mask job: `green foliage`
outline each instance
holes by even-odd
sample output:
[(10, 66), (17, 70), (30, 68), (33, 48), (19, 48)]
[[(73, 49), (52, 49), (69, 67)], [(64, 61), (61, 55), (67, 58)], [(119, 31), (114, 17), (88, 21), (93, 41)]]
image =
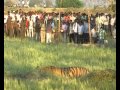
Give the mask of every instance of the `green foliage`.
[(53, 5), (52, 0), (46, 0), (46, 7), (53, 7)]
[(116, 4), (110, 4), (112, 5), (108, 5), (110, 6), (108, 7), (110, 11), (115, 12), (116, 12)]
[(78, 8), (83, 6), (83, 5), (82, 1), (78, 0), (56, 0), (56, 7), (61, 7), (66, 8), (71, 7)]
[(29, 6), (32, 7), (34, 7), (34, 5), (39, 5), (40, 4), (40, 0), (30, 0)]
[[(104, 71), (102, 70), (113, 69), (113, 74), (116, 69), (116, 52), (115, 48), (111, 47), (103, 48), (92, 46), (88, 47), (80, 46), (77, 47), (73, 45), (63, 44), (60, 43), (59, 45), (53, 44), (47, 45), (43, 43), (35, 42), (34, 40), (30, 40), (26, 39), (21, 41), (20, 39), (16, 38), (12, 38), (4, 37), (4, 76), (5, 74), (4, 83), (4, 89), (7, 90), (115, 90), (116, 88), (116, 80), (113, 75), (111, 71), (109, 72)], [(88, 68), (93, 73), (89, 76), (86, 78), (68, 78), (56, 77), (50, 74), (40, 73), (40, 72), (35, 70), (35, 69), (38, 65), (40, 67), (51, 66), (66, 67), (75, 66)], [(28, 75), (27, 79), (23, 78), (23, 76), (25, 76)], [(94, 72), (92, 71), (98, 70), (98, 72)], [(29, 72), (33, 72), (30, 75)], [(103, 75), (101, 73), (107, 73)], [(102, 79), (104, 75), (104, 79), (100, 80)]]

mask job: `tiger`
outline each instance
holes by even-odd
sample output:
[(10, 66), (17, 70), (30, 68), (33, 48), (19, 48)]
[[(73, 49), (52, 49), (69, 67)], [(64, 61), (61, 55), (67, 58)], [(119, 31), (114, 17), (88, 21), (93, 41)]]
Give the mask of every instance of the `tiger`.
[(41, 71), (48, 72), (49, 72), (57, 76), (68, 77), (78, 77), (86, 75), (90, 72), (89, 70), (83, 67), (63, 67), (63, 68), (52, 66), (47, 66), (49, 67), (45, 67), (41, 68)]

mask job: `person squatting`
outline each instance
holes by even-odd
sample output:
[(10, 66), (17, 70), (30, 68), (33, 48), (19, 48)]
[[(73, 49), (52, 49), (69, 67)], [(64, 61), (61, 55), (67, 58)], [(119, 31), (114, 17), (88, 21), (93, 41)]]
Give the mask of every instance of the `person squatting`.
[[(27, 13), (23, 12), (20, 8), (20, 10), (14, 11), (8, 11), (8, 15), (4, 15), (4, 31), (7, 36), (12, 37), (19, 37), (22, 39), (26, 38), (27, 37), (33, 39), (33, 38), (37, 41), (42, 42), (43, 36), (46, 41), (46, 43), (50, 43), (55, 42), (58, 37), (58, 32), (60, 33), (61, 37), (63, 43), (68, 43), (66, 42), (78, 44), (89, 43), (90, 39), (89, 38), (89, 30), (88, 19), (88, 15), (85, 13), (77, 12), (79, 13), (63, 12), (60, 13), (60, 22), (61, 20), (60, 27), (60, 31), (59, 28), (59, 13), (55, 13), (55, 12), (50, 13), (34, 11), (30, 11)], [(98, 41), (103, 43), (104, 38), (105, 40), (105, 35), (109, 35), (110, 36), (115, 37), (113, 32), (114, 32), (116, 24), (116, 19), (115, 15), (113, 15), (106, 13), (96, 13), (96, 15), (91, 14), (90, 17), (90, 28), (92, 40), (92, 43), (97, 43)], [(44, 30), (44, 34), (43, 32)]]

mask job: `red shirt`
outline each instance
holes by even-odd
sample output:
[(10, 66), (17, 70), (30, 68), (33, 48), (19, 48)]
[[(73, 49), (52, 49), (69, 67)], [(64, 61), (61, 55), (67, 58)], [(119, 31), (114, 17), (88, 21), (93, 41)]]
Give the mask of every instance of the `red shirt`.
[(29, 22), (30, 21), (26, 20), (26, 28), (30, 27), (29, 26)]

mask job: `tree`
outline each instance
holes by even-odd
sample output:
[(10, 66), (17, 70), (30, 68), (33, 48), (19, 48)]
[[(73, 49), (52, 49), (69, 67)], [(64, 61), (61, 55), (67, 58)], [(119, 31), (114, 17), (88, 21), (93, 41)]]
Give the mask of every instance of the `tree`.
[(29, 6), (32, 7), (35, 5), (39, 5), (41, 0), (30, 0)]
[(108, 0), (108, 2), (111, 4), (113, 4), (117, 1), (115, 0)]
[(53, 7), (53, 5), (52, 0), (30, 0), (30, 6), (33, 7), (35, 5), (43, 7), (44, 5), (45, 3), (46, 5), (46, 7)]
[(116, 10), (116, 0), (109, 0), (107, 1), (111, 4), (109, 5), (110, 11), (111, 9), (114, 13)]
[(53, 7), (53, 5), (52, 0), (45, 0), (46, 2), (46, 7)]
[(12, 6), (14, 4), (12, 0), (6, 0), (5, 2), (4, 0), (4, 5), (7, 6)]
[(83, 5), (82, 1), (78, 0), (56, 0), (56, 7), (61, 7), (65, 8), (70, 7), (74, 7), (78, 8), (83, 6)]

